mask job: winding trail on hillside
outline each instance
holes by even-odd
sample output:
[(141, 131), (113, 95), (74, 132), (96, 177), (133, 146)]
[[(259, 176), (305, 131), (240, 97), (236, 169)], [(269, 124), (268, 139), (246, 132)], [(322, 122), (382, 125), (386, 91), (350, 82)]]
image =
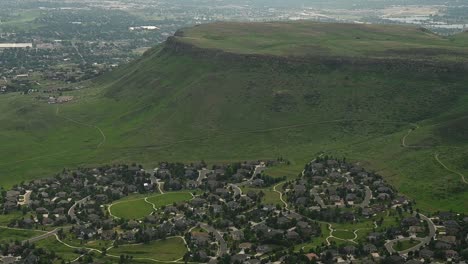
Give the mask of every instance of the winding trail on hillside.
[[(420, 128), (420, 126), (416, 124), (411, 124), (415, 127), (409, 130), (402, 139), (401, 142), (401, 146), (405, 148), (432, 148), (435, 146), (415, 145), (408, 145), (406, 142), (407, 138), (416, 130)], [(455, 174), (461, 177), (461, 181), (466, 184), (468, 184), (468, 182), (465, 177), (465, 175), (459, 172), (449, 168), (447, 165), (440, 160), (440, 154), (436, 152), (435, 154), (434, 152), (434, 158), (444, 169), (453, 174)], [(459, 148), (461, 147), (453, 146), (449, 146), (452, 148)], [(461, 117), (464, 118), (466, 117)]]
[[(410, 129), (409, 129), (407, 133), (402, 137), (401, 142), (401, 146), (405, 148), (432, 148), (437, 146), (431, 145), (408, 145), (406, 142), (408, 137), (414, 132), (420, 128), (421, 127), (417, 124), (415, 123), (407, 123), (412, 126), (414, 127)], [(451, 119), (449, 121), (452, 121), (463, 119), (467, 118), (468, 116), (462, 116), (457, 118)], [(434, 123), (436, 124), (432, 124), (429, 126), (435, 126), (448, 122), (448, 121), (443, 121), (445, 122)], [(458, 149), (463, 147), (457, 146), (448, 146), (446, 147), (454, 148)], [(439, 147), (443, 145), (438, 145)]]
[(418, 148), (418, 146), (408, 145), (406, 143), (407, 138), (411, 135), (411, 133), (420, 128), (420, 126), (416, 124), (412, 123), (410, 124), (415, 127), (409, 129), (407, 133), (405, 134), (401, 140), (401, 146), (405, 148)]
[(102, 130), (102, 129), (95, 125), (82, 122), (78, 121), (73, 119), (59, 114), (59, 108), (57, 105), (56, 112), (56, 116), (57, 116), (69, 121), (78, 125), (84, 126), (96, 129), (100, 134), (102, 138), (98, 145), (97, 144), (96, 149), (100, 148), (106, 141), (107, 140), (106, 136)]
[[(184, 139), (156, 145), (133, 146), (123, 147), (115, 147), (115, 149), (140, 149), (163, 148), (172, 146), (177, 144), (205, 140), (227, 136), (231, 136), (256, 133), (265, 133), (275, 131), (279, 131), (294, 128), (307, 127), (307, 126), (323, 124), (329, 124), (345, 122), (356, 122), (379, 123), (408, 125), (418, 126), (412, 123), (396, 121), (386, 121), (355, 119), (336, 119), (327, 121), (311, 122), (263, 129), (251, 130), (228, 133), (220, 133), (216, 135)], [(105, 133), (97, 126), (80, 122), (63, 116), (60, 116), (61, 117), (71, 122), (84, 126), (95, 128), (101, 135), (102, 139), (96, 148), (101, 147), (107, 140)], [(56, 156), (70, 152), (69, 150), (61, 152), (47, 155), (43, 155), (26, 159), (5, 163), (0, 163), (0, 166), (24, 162), (27, 161), (40, 159), (46, 157)], [(406, 144), (406, 139), (415, 129), (409, 131), (402, 141), (402, 147), (411, 147)], [(59, 110), (58, 106), (56, 110), (56, 115), (59, 116)]]
[(468, 184), (468, 182), (465, 177), (465, 175), (457, 171), (450, 169), (446, 164), (441, 161), (439, 157), (439, 153), (435, 153), (434, 157), (437, 162), (446, 170), (452, 173), (460, 176), (463, 183)]
[(221, 132), (215, 135), (199, 137), (189, 138), (174, 141), (156, 145), (133, 146), (129, 147), (121, 147), (127, 149), (140, 149), (161, 148), (171, 146), (177, 144), (197, 141), (206, 140), (213, 140), (211, 139), (227, 136), (232, 136), (248, 134), (264, 133), (276, 131), (286, 130), (288, 129), (305, 127), (314, 125), (327, 124), (332, 124), (346, 122), (352, 122), (379, 123), (387, 124), (404, 125), (413, 125), (412, 123), (397, 121), (385, 121), (357, 119), (337, 119), (333, 120), (322, 121), (312, 122), (308, 122), (291, 125), (283, 126), (261, 129), (249, 130), (226, 133)]
[(436, 146), (426, 145), (408, 145), (406, 142), (409, 136), (414, 132), (420, 128), (420, 126), (419, 125), (414, 123), (410, 123), (411, 126), (413, 126), (413, 128), (410, 128), (406, 134), (402, 137), (401, 141), (401, 145), (403, 148), (414, 149), (429, 148), (433, 148)]

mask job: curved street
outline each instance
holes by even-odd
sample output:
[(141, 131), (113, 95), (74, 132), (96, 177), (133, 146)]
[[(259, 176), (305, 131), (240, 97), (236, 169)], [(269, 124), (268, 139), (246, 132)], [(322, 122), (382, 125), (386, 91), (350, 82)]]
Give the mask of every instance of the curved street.
[(213, 227), (205, 223), (199, 223), (201, 228), (205, 230), (210, 233), (213, 233), (218, 243), (219, 247), (218, 251), (216, 255), (218, 257), (220, 257), (228, 253), (227, 244), (223, 237), (221, 233)]
[[(420, 218), (428, 223), (429, 232), (428, 236), (424, 237), (425, 238), (413, 237), (409, 237), (399, 238), (392, 240), (388, 241), (385, 243), (385, 247), (390, 254), (392, 254), (396, 252), (401, 255), (407, 254), (412, 251), (414, 252), (415, 251), (419, 250), (426, 245), (427, 245), (431, 242), (432, 238), (435, 238), (436, 231), (436, 227), (432, 220), (422, 214), (419, 214)], [(400, 251), (396, 251), (393, 246), (400, 241), (401, 242), (410, 240), (412, 239), (422, 242), (410, 248), (405, 250)]]

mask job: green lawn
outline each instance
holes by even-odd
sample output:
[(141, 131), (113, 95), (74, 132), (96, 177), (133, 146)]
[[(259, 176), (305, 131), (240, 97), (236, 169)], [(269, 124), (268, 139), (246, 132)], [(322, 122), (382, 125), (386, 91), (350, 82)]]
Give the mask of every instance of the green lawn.
[(399, 243), (395, 244), (394, 249), (397, 251), (402, 251), (408, 249), (421, 243), (420, 241), (412, 240), (404, 240), (406, 241), (398, 242)]
[(127, 245), (122, 245), (117, 248), (113, 248), (107, 252), (110, 254), (119, 256), (122, 255), (128, 255), (132, 256), (137, 260), (140, 258), (144, 258), (157, 260), (162, 261), (173, 261), (182, 258), (187, 251), (185, 244), (181, 238), (167, 238), (169, 239), (156, 241), (149, 244)]
[(142, 199), (132, 200), (120, 202), (114, 203), (116, 204), (111, 205), (110, 210), (112, 214), (116, 217), (127, 219), (139, 219), (143, 218), (153, 212), (153, 208), (151, 204), (149, 204)]
[(163, 206), (172, 205), (170, 204), (186, 201), (192, 199), (192, 195), (190, 193), (184, 192), (175, 192), (171, 193), (167, 193), (160, 195), (153, 196), (149, 198), (148, 197), (148, 201), (154, 204), (157, 208), (161, 208)]
[(334, 236), (338, 238), (345, 239), (353, 239), (355, 236), (353, 232), (341, 230), (337, 230), (332, 233), (333, 235)]
[[(258, 188), (242, 186), (241, 188), (244, 194), (245, 194), (250, 191), (253, 191), (257, 193), (261, 192), (265, 193), (262, 199), (262, 203), (265, 204), (279, 205), (283, 207), (285, 205), (281, 202), (280, 197), (280, 195), (276, 192), (273, 191), (273, 187), (262, 188)], [(278, 189), (279, 191), (279, 186)]]
[(131, 196), (115, 202), (110, 208), (112, 214), (117, 217), (127, 219), (139, 219), (143, 218), (153, 212), (153, 206), (151, 203), (155, 204), (156, 209), (157, 208), (179, 202), (190, 200), (193, 196), (189, 193), (183, 192), (176, 192), (172, 193), (168, 193), (155, 195), (148, 197), (147, 202), (142, 198), (131, 199)]

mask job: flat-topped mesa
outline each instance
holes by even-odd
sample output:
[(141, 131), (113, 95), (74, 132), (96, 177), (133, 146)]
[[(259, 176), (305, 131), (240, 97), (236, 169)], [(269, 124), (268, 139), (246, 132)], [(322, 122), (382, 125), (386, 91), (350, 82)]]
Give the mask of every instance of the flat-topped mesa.
[(249, 61), (266, 60), (270, 63), (286, 63), (290, 64), (317, 63), (332, 65), (350, 64), (355, 65), (383, 65), (405, 67), (421, 66), (438, 69), (467, 70), (468, 49), (464, 46), (467, 42), (463, 33), (450, 39), (435, 35), (424, 29), (413, 27), (349, 24), (330, 24), (302, 21), (299, 22), (241, 23), (220, 23), (206, 24), (178, 31), (164, 43), (164, 51), (173, 53), (189, 55), (198, 57), (219, 58), (229, 61)]

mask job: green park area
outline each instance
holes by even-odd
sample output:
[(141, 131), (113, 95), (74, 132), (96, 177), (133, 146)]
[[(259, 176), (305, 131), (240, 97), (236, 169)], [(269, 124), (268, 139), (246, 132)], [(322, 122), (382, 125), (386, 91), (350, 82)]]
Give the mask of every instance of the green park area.
[(121, 245), (117, 247), (113, 248), (108, 251), (108, 254), (117, 256), (124, 255), (128, 255), (132, 257), (136, 260), (143, 259), (158, 261), (174, 261), (182, 258), (187, 251), (187, 249), (182, 238), (177, 237), (174, 237), (163, 240), (154, 241), (148, 244), (128, 245)]
[(140, 219), (145, 217), (152, 213), (155, 209), (159, 209), (164, 206), (171, 205), (171, 204), (189, 200), (193, 197), (189, 192), (174, 192), (172, 193), (168, 193), (151, 196), (144, 198), (131, 199), (127, 198), (123, 200), (116, 202), (109, 206), (109, 211), (114, 217), (126, 219)]
[(354, 239), (355, 236), (353, 232), (342, 230), (335, 230), (337, 231), (333, 231), (333, 236), (334, 236), (341, 239)]

